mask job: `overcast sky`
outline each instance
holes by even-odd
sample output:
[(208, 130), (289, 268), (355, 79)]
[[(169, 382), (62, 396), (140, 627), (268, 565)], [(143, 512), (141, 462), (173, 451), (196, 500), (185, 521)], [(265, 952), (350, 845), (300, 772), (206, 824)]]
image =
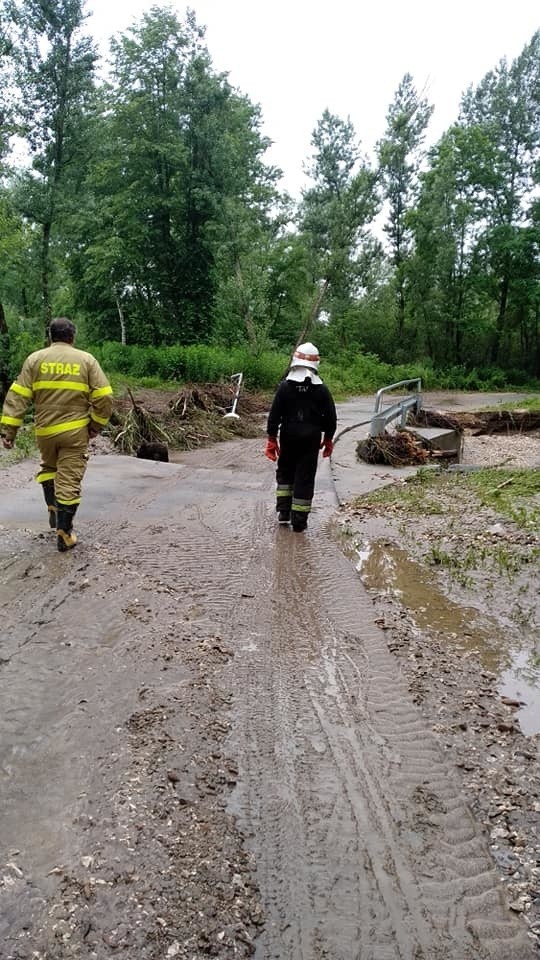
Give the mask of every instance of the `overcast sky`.
[(311, 154), (310, 139), (313, 130), (325, 107), (345, 120), (349, 116), (365, 151), (370, 154), (384, 132), (386, 112), (402, 75), (409, 71), (435, 108), (428, 137), (432, 142), (456, 119), (460, 97), (470, 83), (476, 84), (503, 57), (513, 60), (540, 26), (540, 5), (537, 0), (454, 0), (443, 4), (435, 0), (373, 0), (369, 3), (350, 0), (194, 0), (190, 3), (152, 3), (147, 0), (87, 0), (87, 9), (93, 13), (88, 26), (106, 53), (108, 36), (124, 29), (154, 5), (172, 7), (183, 20), (187, 6), (195, 10), (198, 23), (205, 26), (207, 44), (216, 70), (228, 72), (231, 83), (262, 108), (265, 134), (275, 142), (267, 158), (284, 171), (283, 186), (296, 196), (304, 182), (303, 165)]

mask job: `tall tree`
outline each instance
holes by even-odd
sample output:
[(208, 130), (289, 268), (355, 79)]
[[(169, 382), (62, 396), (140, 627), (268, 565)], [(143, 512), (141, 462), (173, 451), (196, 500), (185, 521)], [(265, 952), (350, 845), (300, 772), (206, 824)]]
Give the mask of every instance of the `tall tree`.
[(314, 289), (312, 306), (301, 334), (302, 340), (306, 337), (312, 324), (316, 321), (324, 301), (330, 315), (330, 321), (337, 325), (361, 284), (361, 249), (368, 236), (368, 228), (378, 209), (375, 175), (361, 155), (351, 120), (345, 121), (325, 110), (312, 136), (313, 156), (307, 172), (314, 182), (313, 186), (303, 192), (299, 215), (300, 229), (311, 252)]
[(515, 257), (516, 245), (520, 246), (520, 230), (526, 223), (538, 176), (540, 157), (540, 32), (537, 32), (512, 64), (502, 60), (494, 71), (489, 72), (476, 89), (471, 88), (463, 98), (461, 112), (461, 123), (475, 138), (475, 148), (469, 168), (470, 182), (475, 191), (479, 214), (485, 224), (483, 269), (496, 288), (497, 310), (491, 345), (491, 361), (501, 360), (507, 349), (510, 295), (516, 269), (520, 269), (521, 256)]
[(153, 8), (130, 31), (113, 42), (114, 69), (101, 123), (101, 152), (88, 184), (91, 198), (85, 231), (87, 239), (78, 255), (80, 274), (88, 291), (93, 289), (105, 311), (119, 299), (132, 339), (155, 342), (192, 342), (207, 339), (211, 334), (220, 268), (219, 255), (233, 208), (236, 223), (238, 209), (255, 210), (259, 201), (256, 191), (264, 178), (261, 156), (267, 146), (258, 129), (260, 121), (257, 109), (232, 89), (225, 77), (214, 73), (202, 33), (191, 13), (182, 24), (170, 10)]
[(429, 356), (438, 364), (461, 363), (470, 355), (472, 344), (466, 336), (480, 307), (474, 296), (470, 274), (472, 256), (479, 234), (474, 200), (467, 176), (468, 165), (469, 137), (456, 125), (448, 131), (431, 151), (429, 169), (421, 175), (421, 189), (416, 207), (407, 218), (413, 235), (414, 249), (409, 268), (410, 292), (410, 309), (417, 335), (417, 348), (427, 350)]
[[(8, 12), (4, 3), (0, 7), (0, 177), (5, 173), (5, 158), (9, 150), (9, 138), (13, 130), (13, 86), (12, 82), (13, 64), (13, 42), (10, 34)], [(10, 340), (4, 304), (5, 267), (11, 250), (14, 224), (4, 192), (0, 194), (0, 262), (2, 266), (0, 276), (0, 403), (2, 403), (10, 383)]]
[(55, 239), (55, 231), (69, 207), (73, 206), (88, 158), (89, 147), (85, 120), (93, 95), (93, 78), (96, 54), (92, 40), (83, 31), (84, 19), (83, 0), (14, 0), (11, 6), (12, 27), (17, 39), (17, 80), (20, 92), (20, 112), (21, 130), (31, 157), (31, 168), (23, 172), (20, 179), (19, 203), (24, 216), (39, 228), (39, 252), (43, 319), (46, 326), (51, 318), (51, 280), (52, 266), (51, 249)]
[(396, 294), (396, 316), (398, 337), (402, 339), (405, 325), (406, 307), (407, 268), (411, 252), (412, 233), (407, 221), (408, 213), (414, 205), (417, 195), (422, 154), (421, 150), (425, 134), (433, 108), (416, 90), (411, 75), (406, 73), (399, 85), (393, 101), (388, 111), (385, 137), (378, 143), (377, 148), (383, 192), (389, 208), (389, 216), (385, 229), (390, 245), (390, 254), (395, 273), (394, 278)]

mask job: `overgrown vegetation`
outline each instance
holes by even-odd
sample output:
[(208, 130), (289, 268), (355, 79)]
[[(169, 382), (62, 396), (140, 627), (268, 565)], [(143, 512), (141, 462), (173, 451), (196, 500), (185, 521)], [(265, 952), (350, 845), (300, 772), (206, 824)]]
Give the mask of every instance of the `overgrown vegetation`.
[[(113, 342), (88, 344), (81, 340), (78, 345), (91, 351), (99, 360), (117, 390), (125, 386), (139, 386), (174, 391), (183, 383), (218, 383), (229, 378), (233, 373), (243, 372), (247, 389), (273, 391), (286, 370), (291, 356), (283, 351), (265, 351), (255, 355), (247, 348), (238, 347), (229, 349), (215, 345), (202, 344), (182, 346), (126, 346)], [(384, 363), (372, 354), (343, 354), (323, 359), (320, 373), (337, 400), (363, 393), (374, 393), (381, 385), (420, 376), (424, 389), (498, 390), (503, 386), (504, 376), (502, 372), (488, 369), (466, 373), (458, 370), (438, 371), (428, 364), (393, 365)], [(12, 359), (12, 377), (17, 373), (25, 356), (33, 349), (39, 349), (43, 344), (25, 337), (15, 342)], [(531, 385), (531, 389), (540, 388), (540, 383)]]

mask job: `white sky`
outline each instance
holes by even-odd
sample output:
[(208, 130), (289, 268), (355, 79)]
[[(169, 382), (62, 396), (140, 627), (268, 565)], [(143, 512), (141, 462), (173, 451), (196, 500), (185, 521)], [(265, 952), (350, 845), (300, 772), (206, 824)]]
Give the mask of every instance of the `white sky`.
[[(216, 70), (228, 72), (230, 82), (263, 109), (264, 133), (275, 142), (266, 158), (284, 171), (282, 186), (297, 196), (305, 180), (302, 167), (311, 154), (310, 139), (313, 130), (325, 107), (344, 119), (350, 117), (365, 152), (371, 154), (377, 140), (383, 135), (388, 106), (403, 74), (409, 71), (435, 108), (427, 140), (432, 142), (456, 119), (461, 95), (471, 83), (475, 84), (505, 56), (512, 61), (540, 26), (539, 0), (448, 0), (443, 5), (437, 0), (373, 0), (369, 3), (350, 0), (193, 0), (189, 3), (156, 3), (160, 6), (170, 5), (183, 20), (187, 5), (195, 10), (198, 23), (206, 26), (206, 42)], [(108, 36), (126, 28), (154, 5), (148, 0), (87, 0), (87, 9), (93, 13), (88, 26), (106, 53)]]

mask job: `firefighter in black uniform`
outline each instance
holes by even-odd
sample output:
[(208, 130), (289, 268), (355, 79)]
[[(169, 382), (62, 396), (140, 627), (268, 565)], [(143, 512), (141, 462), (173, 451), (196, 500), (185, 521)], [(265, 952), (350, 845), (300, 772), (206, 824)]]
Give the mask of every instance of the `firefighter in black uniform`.
[(330, 457), (333, 450), (332, 439), (336, 429), (336, 410), (331, 394), (318, 375), (320, 359), (317, 348), (311, 343), (303, 343), (295, 351), (287, 377), (278, 386), (268, 418), (267, 430), (268, 436), (265, 454), (272, 461), (277, 461), (276, 479), (277, 483), (277, 509), (280, 523), (291, 523), (294, 532), (301, 532), (306, 529), (313, 496), (319, 451), (323, 449), (323, 457)]

